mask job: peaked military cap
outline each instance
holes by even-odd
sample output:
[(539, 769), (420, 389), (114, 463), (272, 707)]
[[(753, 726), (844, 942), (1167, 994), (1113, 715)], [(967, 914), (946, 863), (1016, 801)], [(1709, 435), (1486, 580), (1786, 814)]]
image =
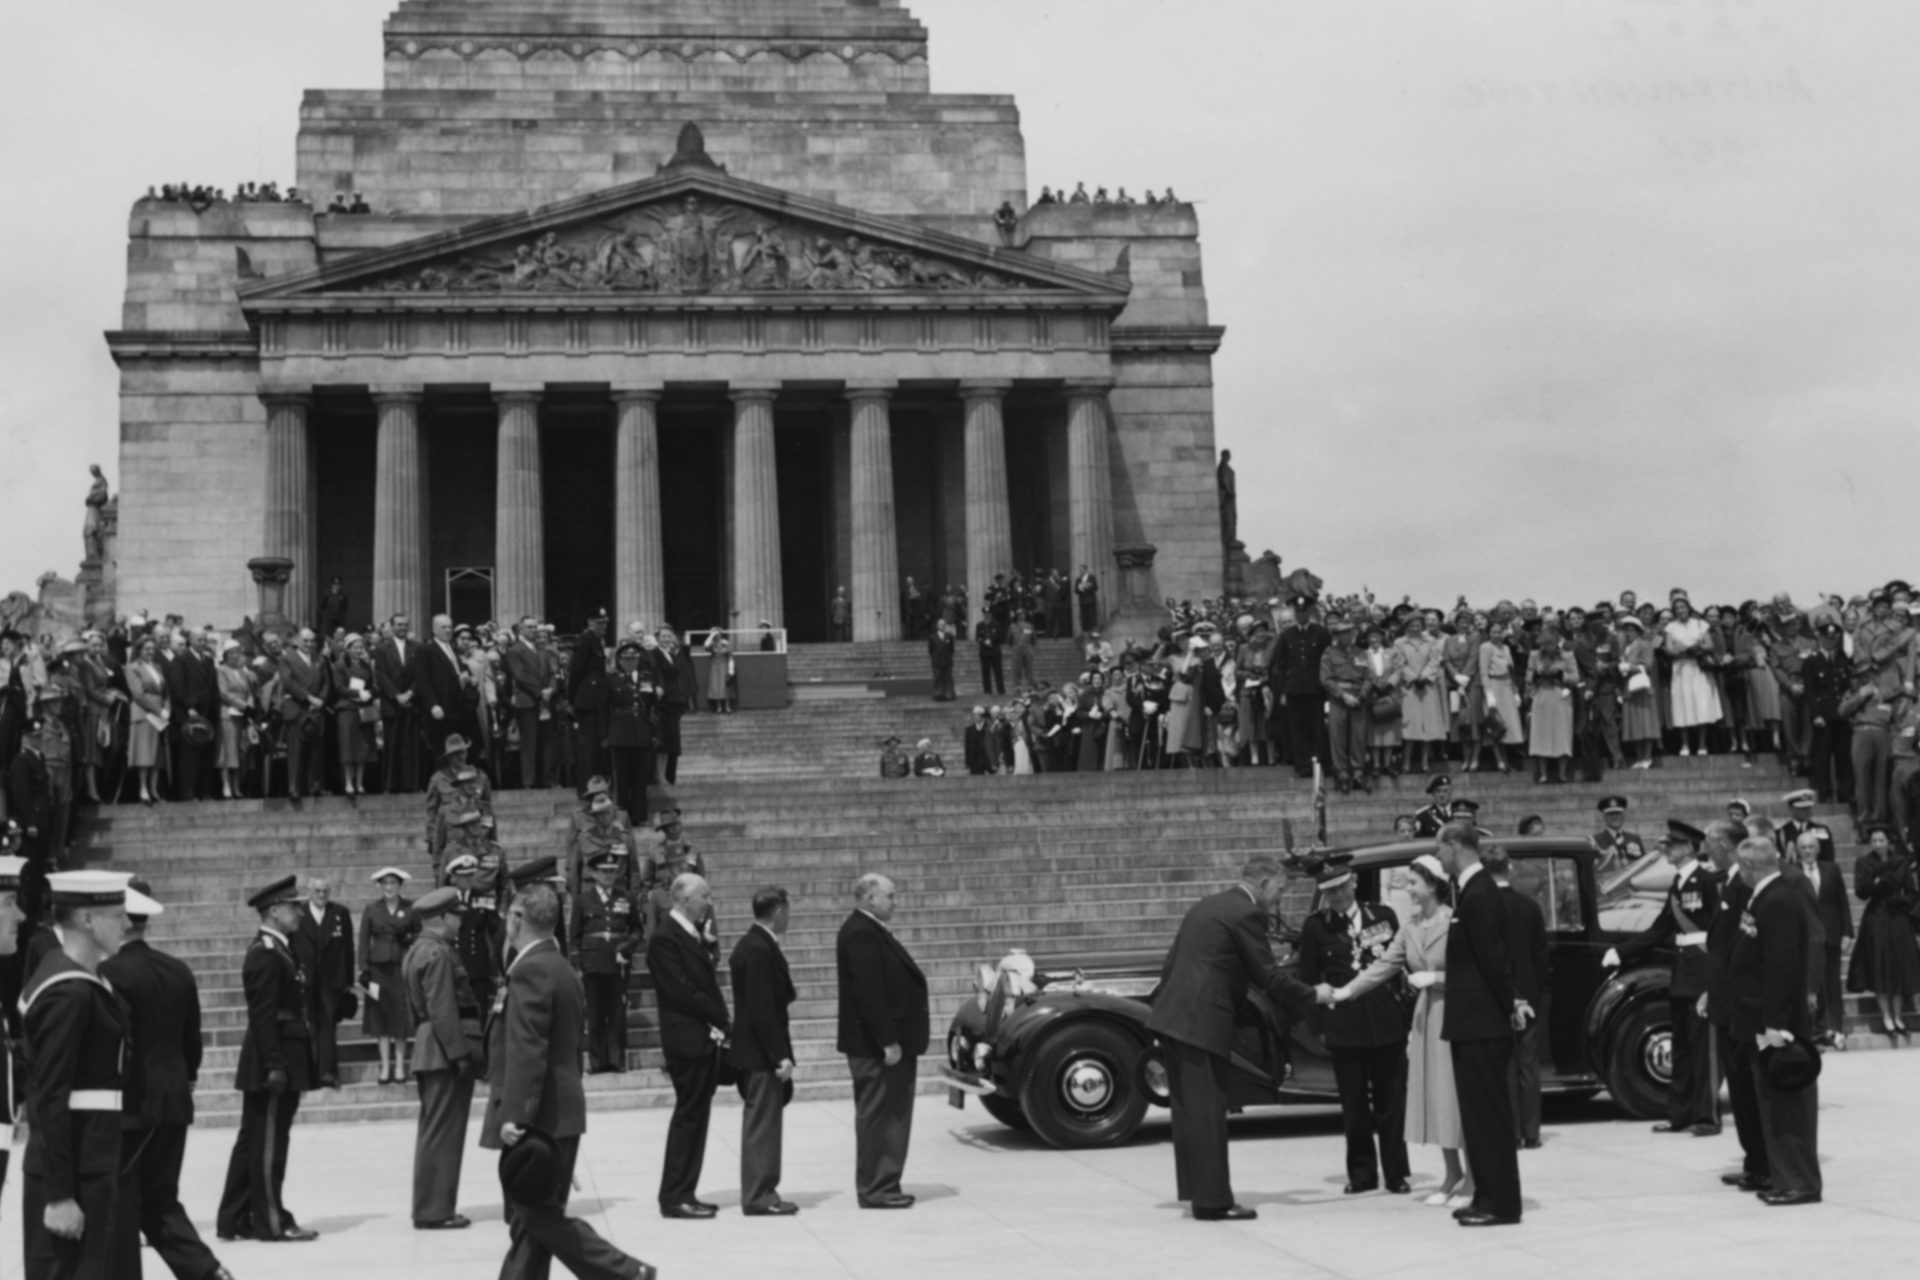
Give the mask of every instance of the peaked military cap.
[(248, 905), (256, 910), (262, 911), (281, 903), (298, 901), (295, 875), (288, 874), (259, 889), (247, 899)]

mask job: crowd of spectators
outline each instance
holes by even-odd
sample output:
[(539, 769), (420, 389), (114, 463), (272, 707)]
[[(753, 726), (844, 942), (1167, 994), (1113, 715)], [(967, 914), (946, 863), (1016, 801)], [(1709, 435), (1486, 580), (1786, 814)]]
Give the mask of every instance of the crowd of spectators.
[(184, 203), (200, 208), (223, 202), (242, 203), (307, 203), (307, 197), (296, 187), (289, 186), (283, 195), (276, 182), (257, 183), (249, 181), (237, 184), (230, 198), (225, 189), (198, 184), (164, 184), (157, 188), (150, 186), (145, 196), (147, 200), (168, 203)]
[[(1051, 597), (1006, 585), (975, 624), (989, 648), (1016, 652), (1010, 682), (983, 647), (980, 702), (967, 726), (969, 772), (1019, 773), (1130, 768), (1279, 766), (1308, 777), (1317, 761), (1339, 791), (1366, 790), (1403, 772), (1526, 770), (1542, 785), (1600, 778), (1610, 768), (1650, 769), (1679, 756), (1730, 754), (1747, 767), (1768, 756), (1811, 784), (1821, 802), (1851, 805), (1858, 825), (1887, 822), (1905, 839), (1920, 815), (1920, 708), (1914, 684), (1920, 649), (1912, 588), (1901, 580), (1850, 599), (1832, 595), (1804, 608), (1787, 597), (1699, 607), (1679, 588), (1660, 605), (1628, 591), (1590, 606), (1542, 607), (1531, 600), (1441, 609), (1361, 597), (1168, 602), (1168, 617), (1153, 642), (1116, 645), (1085, 624), (1075, 638), (1085, 660), (1077, 678), (1056, 688), (1034, 681), (1019, 656), (1037, 616), (1059, 635), (1058, 575), (1044, 576)], [(948, 590), (937, 627), (965, 614), (965, 593)]]
[(1035, 203), (1035, 207), (1059, 203), (1127, 206), (1141, 203), (1152, 205), (1183, 203), (1171, 187), (1167, 187), (1164, 197), (1148, 187), (1139, 201), (1130, 195), (1124, 186), (1119, 187), (1110, 195), (1106, 187), (1100, 186), (1090, 195), (1084, 182), (1080, 182), (1070, 194), (1063, 185), (1058, 194), (1049, 186), (1044, 186)]

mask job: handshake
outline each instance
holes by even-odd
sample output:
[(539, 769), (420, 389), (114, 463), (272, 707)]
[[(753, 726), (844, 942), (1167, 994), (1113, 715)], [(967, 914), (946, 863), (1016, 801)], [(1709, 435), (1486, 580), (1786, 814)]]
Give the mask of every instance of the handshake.
[(1331, 1007), (1338, 1003), (1350, 998), (1345, 988), (1336, 988), (1327, 983), (1323, 982), (1316, 985), (1314, 989), (1316, 1003), (1320, 1006)]

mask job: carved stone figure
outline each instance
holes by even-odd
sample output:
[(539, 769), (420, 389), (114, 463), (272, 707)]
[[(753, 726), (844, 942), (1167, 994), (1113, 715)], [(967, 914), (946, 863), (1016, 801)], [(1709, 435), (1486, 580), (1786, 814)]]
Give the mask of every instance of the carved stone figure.
[(105, 554), (103, 524), (103, 512), (110, 499), (108, 481), (99, 465), (95, 464), (89, 466), (93, 481), (85, 500), (86, 509), (83, 526), (84, 559), (95, 561), (103, 559)]
[(1222, 450), (1216, 474), (1219, 498), (1220, 525), (1223, 547), (1229, 547), (1237, 541), (1237, 482), (1235, 472), (1231, 464), (1231, 450)]

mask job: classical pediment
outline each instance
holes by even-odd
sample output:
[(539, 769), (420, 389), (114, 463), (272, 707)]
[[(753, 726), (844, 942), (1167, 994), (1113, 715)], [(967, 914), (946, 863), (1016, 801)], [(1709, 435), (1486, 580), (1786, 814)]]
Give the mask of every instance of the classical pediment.
[(311, 273), (255, 283), (242, 289), (242, 302), (256, 306), (350, 295), (365, 302), (382, 295), (459, 300), (572, 297), (638, 305), (684, 306), (702, 300), (760, 296), (798, 301), (805, 295), (885, 295), (905, 300), (922, 295), (998, 296), (1011, 306), (1043, 299), (1123, 306), (1129, 287), (1123, 278), (1081, 271), (971, 240), (751, 183), (705, 168), (677, 172), (517, 215), (495, 218), (350, 258)]

